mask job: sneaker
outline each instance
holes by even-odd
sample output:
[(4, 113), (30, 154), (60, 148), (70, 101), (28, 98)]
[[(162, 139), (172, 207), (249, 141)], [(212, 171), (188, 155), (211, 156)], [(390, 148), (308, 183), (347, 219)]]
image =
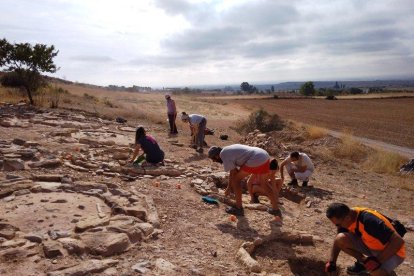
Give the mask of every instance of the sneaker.
[(350, 275), (368, 275), (368, 273), (365, 268), (363, 264), (358, 262), (355, 262), (354, 265), (351, 266), (347, 268), (347, 274)]
[(297, 186), (298, 184), (298, 183), (297, 179), (293, 179), (287, 184), (293, 186)]
[(251, 203), (256, 204), (260, 203), (259, 198), (257, 194), (253, 194), (253, 196), (250, 202)]
[(303, 187), (307, 187), (308, 185), (308, 181), (303, 181), (302, 186)]
[(225, 210), (228, 214), (232, 214), (236, 216), (244, 216), (244, 209), (242, 208), (231, 207), (227, 207)]
[(277, 209), (269, 208), (267, 210), (268, 213), (275, 216), (280, 216), (278, 217), (282, 218), (282, 214), (280, 210), (281, 209)]

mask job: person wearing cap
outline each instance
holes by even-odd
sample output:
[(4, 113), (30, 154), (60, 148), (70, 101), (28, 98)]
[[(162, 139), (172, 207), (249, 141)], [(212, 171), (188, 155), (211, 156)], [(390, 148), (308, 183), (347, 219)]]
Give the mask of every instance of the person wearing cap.
[(167, 113), (170, 129), (170, 134), (174, 135), (178, 133), (175, 121), (176, 121), (177, 113), (176, 104), (175, 106), (175, 101), (172, 99), (170, 94), (166, 94), (165, 97), (165, 98), (167, 102)]
[(159, 146), (155, 139), (151, 136), (146, 134), (146, 132), (143, 126), (139, 126), (136, 130), (135, 143), (135, 147), (133, 155), (131, 161), (132, 164), (138, 155), (141, 149), (143, 150), (143, 154), (141, 156), (145, 157), (145, 161), (150, 164), (154, 164), (163, 163), (164, 157), (164, 153)]
[(232, 190), (235, 193), (236, 207), (229, 207), (225, 209), (227, 213), (239, 216), (244, 216), (244, 210), (242, 204), (242, 192), (241, 181), (248, 176), (252, 174), (268, 174), (270, 171), (270, 157), (268, 153), (261, 148), (238, 144), (234, 144), (223, 148), (214, 146), (209, 149), (208, 156), (214, 162), (222, 163), (226, 172), (230, 172), (229, 183), (224, 194), (228, 196)]
[(205, 131), (207, 123), (207, 121), (205, 117), (201, 115), (197, 114), (187, 114), (186, 112), (182, 112), (181, 116), (181, 120), (184, 122), (188, 122), (189, 123), (192, 135), (192, 141), (194, 141), (197, 152), (203, 153), (203, 147), (205, 135)]

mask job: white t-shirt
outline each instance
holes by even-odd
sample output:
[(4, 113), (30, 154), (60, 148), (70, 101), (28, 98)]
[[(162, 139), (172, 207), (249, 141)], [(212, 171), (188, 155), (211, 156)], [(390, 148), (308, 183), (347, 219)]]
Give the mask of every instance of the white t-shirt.
[(308, 155), (304, 153), (300, 152), (299, 155), (299, 159), (296, 161), (292, 161), (290, 157), (289, 157), (286, 159), (287, 161), (292, 163), (297, 166), (300, 167), (306, 166), (306, 170), (314, 171), (314, 167), (313, 163)]
[(253, 147), (245, 145), (237, 144), (232, 144), (234, 145), (227, 146), (223, 148), (220, 154), (220, 158), (221, 158), (223, 162), (224, 170), (227, 172), (238, 167), (245, 165), (249, 167), (257, 167), (263, 164), (270, 159), (269, 154), (263, 149), (257, 147)]
[(201, 115), (197, 114), (190, 114), (189, 117), (189, 121), (191, 125), (196, 126), (194, 125), (199, 125), (204, 118), (205, 120), (205, 117)]

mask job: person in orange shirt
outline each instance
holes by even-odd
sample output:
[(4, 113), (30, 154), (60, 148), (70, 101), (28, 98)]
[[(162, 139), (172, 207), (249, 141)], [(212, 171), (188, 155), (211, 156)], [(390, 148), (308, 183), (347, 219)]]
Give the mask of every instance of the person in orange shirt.
[(342, 251), (358, 260), (353, 266), (347, 268), (347, 273), (351, 275), (360, 275), (367, 272), (371, 275), (377, 276), (388, 275), (399, 265), (405, 260), (405, 243), (401, 236), (397, 233), (388, 218), (373, 209), (357, 207), (351, 208), (342, 203), (332, 203), (327, 208), (326, 215), (338, 229), (338, 233), (334, 241), (331, 252), (329, 261), (325, 267), (325, 271), (330, 275), (336, 275), (336, 262), (340, 252)]

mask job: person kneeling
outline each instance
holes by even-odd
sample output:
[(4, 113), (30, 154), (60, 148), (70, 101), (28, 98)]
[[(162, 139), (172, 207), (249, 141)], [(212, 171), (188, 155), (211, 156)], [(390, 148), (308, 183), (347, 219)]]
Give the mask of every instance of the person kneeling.
[(260, 196), (264, 196), (268, 197), (271, 203), (272, 207), (267, 209), (268, 213), (276, 216), (283, 217), (279, 208), (279, 193), (281, 188), (283, 184), (283, 179), (279, 178), (276, 179), (276, 174), (279, 168), (278, 163), (276, 159), (272, 159), (269, 164), (270, 171), (268, 173), (260, 174), (252, 174), (249, 178), (247, 182), (247, 186), (251, 199), (251, 203), (260, 203), (258, 197)]
[(336, 262), (340, 252), (343, 251), (356, 259), (356, 263), (347, 269), (347, 273), (351, 275), (359, 275), (367, 272), (376, 276), (389, 275), (399, 265), (404, 261), (406, 255), (404, 241), (394, 228), (388, 218), (373, 209), (357, 207), (351, 208), (342, 203), (333, 203), (327, 207), (326, 217), (338, 228), (338, 233), (334, 241), (331, 251), (329, 262), (326, 263), (325, 270), (329, 275), (336, 275)]

